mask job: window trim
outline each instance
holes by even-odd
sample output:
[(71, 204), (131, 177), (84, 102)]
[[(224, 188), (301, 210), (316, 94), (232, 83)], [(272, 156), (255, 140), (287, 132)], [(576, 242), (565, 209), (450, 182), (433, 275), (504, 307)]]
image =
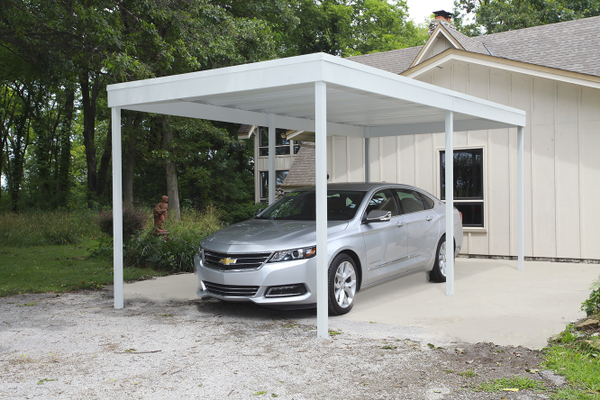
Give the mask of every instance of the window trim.
[[(275, 156), (289, 156), (297, 153), (294, 153), (295, 149), (294, 145), (296, 141), (294, 140), (288, 140), (286, 137), (286, 140), (290, 143), (281, 145), (275, 145)], [(266, 148), (267, 154), (269, 149), (268, 142), (266, 146), (261, 146), (262, 134), (263, 129), (265, 130), (268, 136), (268, 127), (258, 127), (258, 156), (263, 157), (268, 157), (268, 154), (261, 156), (261, 150)], [(289, 153), (281, 154), (277, 154), (277, 148), (288, 148)], [(283, 132), (287, 130), (278, 128), (276, 130), (276, 137)]]
[[(267, 179), (268, 181), (268, 177), (269, 171), (258, 171), (258, 194), (259, 202), (268, 201), (268, 192), (266, 197), (262, 197), (262, 175), (265, 174), (267, 175)], [(277, 173), (280, 172), (285, 172), (289, 173), (289, 170), (281, 169), (283, 170), (276, 170), (275, 173), (275, 178), (277, 181)], [(276, 185), (276, 189), (282, 185)], [(268, 191), (268, 183), (267, 185), (267, 193)], [(287, 178), (287, 173), (286, 176)]]
[[(458, 146), (453, 148), (453, 152), (467, 150), (477, 150), (481, 149), (483, 158), (482, 167), (482, 193), (483, 199), (475, 199), (471, 198), (459, 199), (454, 198), (454, 204), (459, 203), (469, 203), (480, 202), (483, 206), (483, 226), (463, 226), (463, 232), (469, 232), (486, 233), (489, 227), (489, 207), (487, 187), (487, 163), (488, 157), (487, 150), (487, 146), (483, 145), (477, 145), (475, 146)], [(441, 173), (442, 169), (441, 162), (441, 154), (445, 152), (445, 147), (438, 147), (435, 152), (437, 169), (436, 178), (436, 196), (444, 203), (442, 190), (441, 187), (442, 178)]]

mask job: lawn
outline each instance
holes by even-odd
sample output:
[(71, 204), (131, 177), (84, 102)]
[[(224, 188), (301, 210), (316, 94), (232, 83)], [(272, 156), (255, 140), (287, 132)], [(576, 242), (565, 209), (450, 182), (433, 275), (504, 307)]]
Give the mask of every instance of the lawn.
[[(51, 212), (35, 211), (20, 213), (0, 213), (0, 226), (5, 227), (0, 234), (0, 297), (24, 293), (56, 293), (86, 289), (98, 289), (113, 283), (112, 240), (108, 235), (102, 233), (98, 225), (99, 215), (89, 210), (55, 211)], [(171, 232), (168, 240), (157, 238), (152, 234), (151, 213), (146, 209), (145, 227), (129, 239), (124, 248), (125, 267), (123, 272), (125, 281), (132, 281), (193, 270), (192, 260), (202, 238), (222, 227), (219, 211), (208, 206), (205, 210), (182, 209), (181, 221), (168, 220), (164, 227)]]
[[(112, 259), (108, 257), (89, 257), (91, 253), (89, 249), (95, 245), (95, 241), (89, 240), (80, 244), (35, 246), (27, 247), (0, 247), (0, 297), (26, 293), (43, 293), (48, 292), (57, 293), (85, 289), (100, 289), (105, 285), (113, 283), (113, 276)], [(144, 268), (124, 268), (124, 281), (131, 281), (143, 279), (153, 276), (168, 276), (168, 272)]]

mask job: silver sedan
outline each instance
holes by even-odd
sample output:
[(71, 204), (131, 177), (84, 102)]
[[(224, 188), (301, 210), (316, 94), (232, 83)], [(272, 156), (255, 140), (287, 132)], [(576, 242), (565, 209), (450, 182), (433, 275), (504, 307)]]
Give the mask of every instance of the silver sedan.
[[(351, 310), (357, 293), (362, 290), (421, 269), (429, 269), (431, 281), (446, 282), (445, 204), (425, 191), (411, 186), (385, 183), (346, 183), (328, 185), (328, 285), (329, 311), (331, 315), (345, 314)], [(228, 301), (251, 301), (261, 305), (291, 309), (316, 306), (316, 264), (315, 191), (312, 186), (290, 192), (253, 219), (228, 226), (203, 240), (194, 261), (196, 272), (200, 282), (198, 294)], [(460, 251), (463, 236), (460, 213), (454, 209), (454, 256)]]

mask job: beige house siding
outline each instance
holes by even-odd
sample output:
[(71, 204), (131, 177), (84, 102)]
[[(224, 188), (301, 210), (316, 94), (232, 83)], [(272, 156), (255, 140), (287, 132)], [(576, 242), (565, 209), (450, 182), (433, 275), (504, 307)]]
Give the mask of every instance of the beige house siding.
[[(600, 195), (600, 90), (456, 61), (416, 79), (425, 82), (525, 110), (528, 118), (525, 130), (525, 255), (535, 257), (600, 259), (600, 251), (596, 231), (600, 223), (600, 214), (596, 202)], [(456, 132), (454, 142), (455, 148), (484, 148), (484, 228), (465, 228), (464, 253), (471, 254), (517, 256), (517, 211), (516, 207), (517, 159), (517, 129), (505, 130)], [(440, 178), (439, 151), (444, 149), (444, 134), (432, 134), (371, 139), (369, 149), (371, 181), (399, 182), (416, 185), (440, 197)], [(363, 161), (364, 147), (361, 139), (334, 137), (329, 140), (328, 164), (332, 182), (360, 181), (364, 175)]]

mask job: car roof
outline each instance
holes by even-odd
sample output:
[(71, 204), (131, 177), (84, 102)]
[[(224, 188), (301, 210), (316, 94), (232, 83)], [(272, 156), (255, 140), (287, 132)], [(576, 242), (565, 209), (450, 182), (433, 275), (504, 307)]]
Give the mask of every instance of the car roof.
[[(344, 190), (357, 191), (363, 191), (367, 192), (373, 189), (384, 187), (411, 187), (413, 186), (401, 184), (386, 182), (352, 182), (348, 183), (330, 183), (327, 185), (328, 189)], [(313, 190), (316, 188), (313, 186), (306, 186), (297, 190)]]
[[(348, 183), (329, 183), (327, 186), (329, 190), (337, 190), (358, 191), (367, 193), (382, 188), (405, 188), (417, 191), (430, 197), (439, 200), (436, 196), (420, 188), (411, 185), (389, 182), (352, 182)], [(306, 186), (293, 190), (296, 191), (315, 191), (315, 186)]]

